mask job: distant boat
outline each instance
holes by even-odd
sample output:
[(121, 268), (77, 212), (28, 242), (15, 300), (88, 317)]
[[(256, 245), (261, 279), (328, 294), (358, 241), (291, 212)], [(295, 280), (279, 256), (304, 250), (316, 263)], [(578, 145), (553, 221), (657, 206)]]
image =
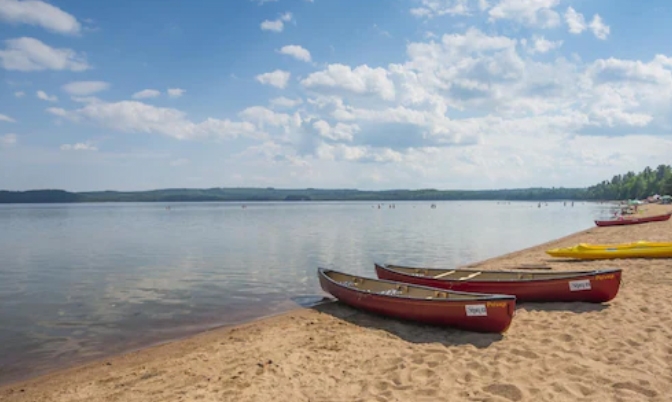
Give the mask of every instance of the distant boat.
[(583, 259), (604, 259), (627, 258), (672, 258), (672, 242), (659, 242), (639, 241), (639, 242), (615, 244), (589, 244), (583, 243), (570, 247), (551, 249), (545, 252), (553, 257)]
[(608, 301), (614, 298), (618, 292), (621, 280), (621, 269), (583, 271), (529, 272), (511, 271), (491, 271), (467, 269), (416, 268), (375, 263), (375, 268), (378, 278), (458, 291), (469, 292), (490, 293), (514, 295), (518, 301), (557, 302), (572, 302), (576, 301), (600, 303)]
[(665, 221), (669, 220), (672, 215), (672, 211), (666, 214), (646, 217), (636, 218), (626, 218), (610, 220), (596, 220), (595, 224), (600, 227), (609, 226), (628, 225), (645, 223), (652, 222), (656, 222)]
[(478, 332), (490, 332), (503, 333), (509, 328), (515, 309), (515, 297), (508, 295), (498, 295), (458, 292), (352, 275), (319, 267), (318, 275), (322, 289), (332, 295), (343, 303), (362, 310), (386, 316), (436, 325), (447, 326)]

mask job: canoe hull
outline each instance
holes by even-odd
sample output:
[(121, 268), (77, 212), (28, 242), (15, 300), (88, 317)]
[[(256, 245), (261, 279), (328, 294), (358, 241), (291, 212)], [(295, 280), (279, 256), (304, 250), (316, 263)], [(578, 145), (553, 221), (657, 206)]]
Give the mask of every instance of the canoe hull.
[(618, 293), (621, 281), (621, 270), (600, 271), (564, 278), (528, 281), (481, 281), (440, 279), (424, 276), (418, 276), (402, 273), (374, 264), (378, 278), (456, 291), (483, 293), (506, 294), (515, 296), (518, 301), (525, 302), (581, 302), (602, 303), (612, 300)]
[(669, 220), (672, 215), (672, 212), (667, 214), (647, 217), (639, 218), (633, 218), (618, 220), (596, 220), (595, 223), (598, 226), (602, 227), (627, 225), (666, 221)]
[(639, 242), (607, 245), (601, 245), (581, 244), (571, 247), (551, 249), (545, 252), (551, 256), (558, 258), (569, 258), (589, 260), (602, 259), (631, 258), (672, 258), (672, 243), (659, 243), (644, 241)]
[(333, 296), (341, 302), (355, 308), (380, 315), (411, 321), (440, 326), (446, 326), (476, 332), (503, 333), (509, 328), (515, 311), (515, 298), (495, 295), (483, 295), (483, 299), (475, 300), (427, 300), (409, 299), (359, 291), (340, 285), (324, 275), (320, 272), (319, 278), (322, 289)]

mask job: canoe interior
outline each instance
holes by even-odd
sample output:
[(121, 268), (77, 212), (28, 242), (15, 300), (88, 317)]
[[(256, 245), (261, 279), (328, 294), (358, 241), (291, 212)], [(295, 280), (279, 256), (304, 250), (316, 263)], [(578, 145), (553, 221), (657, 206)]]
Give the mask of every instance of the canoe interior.
[(524, 281), (546, 280), (559, 279), (593, 274), (597, 271), (551, 272), (546, 271), (542, 272), (495, 271), (481, 271), (473, 269), (444, 269), (430, 268), (408, 267), (393, 265), (383, 265), (391, 270), (409, 275), (418, 276), (436, 279), (463, 281), (517, 281), (515, 282)]
[(477, 300), (485, 298), (508, 298), (505, 296), (474, 294), (455, 292), (448, 292), (444, 290), (438, 290), (395, 282), (391, 282), (351, 275), (334, 271), (324, 270), (324, 275), (340, 285), (351, 289), (365, 292), (412, 299), (431, 299), (470, 300)]

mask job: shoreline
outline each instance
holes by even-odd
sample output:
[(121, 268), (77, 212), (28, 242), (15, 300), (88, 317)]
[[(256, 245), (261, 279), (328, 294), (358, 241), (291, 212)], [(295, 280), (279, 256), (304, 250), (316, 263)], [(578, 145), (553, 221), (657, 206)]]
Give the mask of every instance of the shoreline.
[[(572, 315), (592, 315), (599, 320), (599, 315), (614, 310), (613, 306), (623, 304), (623, 291), (633, 283), (630, 268), (634, 265), (664, 265), (664, 260), (601, 260), (578, 263), (551, 259), (543, 251), (551, 247), (568, 245), (578, 242), (605, 242), (599, 239), (615, 238), (619, 243), (641, 239), (666, 241), (664, 230), (653, 235), (647, 234), (652, 228), (671, 229), (670, 221), (651, 224), (603, 228), (593, 227), (557, 239), (464, 266), (508, 270), (523, 262), (552, 264), (554, 269), (581, 269), (580, 265), (594, 268), (617, 265), (624, 267), (624, 282), (618, 296), (604, 308), (582, 304), (556, 303), (550, 306), (533, 303), (519, 304), (511, 329), (503, 336), (481, 335), (449, 329), (435, 329), (369, 315), (328, 300), (311, 307), (299, 307), (282, 313), (269, 315), (238, 324), (219, 326), (175, 339), (163, 341), (65, 368), (56, 368), (47, 373), (0, 385), (0, 399), (73, 401), (85, 396), (91, 400), (106, 399), (112, 395), (118, 395), (122, 401), (176, 399), (176, 395), (185, 392), (192, 397), (204, 389), (218, 392), (203, 394), (208, 398), (222, 400), (222, 388), (232, 392), (233, 400), (265, 400), (268, 391), (255, 386), (258, 380), (265, 384), (269, 376), (279, 392), (291, 400), (308, 400), (314, 396), (278, 382), (280, 376), (292, 386), (295, 377), (321, 379), (315, 368), (303, 360), (321, 360), (322, 366), (347, 365), (347, 359), (335, 352), (355, 347), (347, 338), (359, 338), (374, 345), (354, 353), (382, 357), (393, 351), (377, 344), (391, 343), (415, 353), (420, 346), (449, 349), (472, 356), (476, 351), (508, 347), (499, 345), (508, 341), (517, 342), (516, 333), (531, 322), (536, 314), (559, 313), (567, 319)], [(485, 386), (480, 394), (454, 394), (454, 398), (470, 401), (472, 397), (494, 395), (496, 401), (533, 399), (544, 396), (517, 383), (500, 384), (503, 374), (499, 372), (499, 382), (493, 387)], [(665, 396), (664, 389), (652, 387), (652, 379), (645, 379), (647, 386), (625, 381), (611, 387), (604, 397), (609, 400), (617, 395), (628, 396), (632, 401), (644, 395), (647, 399)], [(382, 394), (404, 400), (403, 391), (416, 390), (431, 400), (431, 389), (397, 378), (402, 385), (381, 387), (361, 385), (371, 396)], [(538, 360), (543, 353), (518, 346), (507, 351), (519, 360), (525, 357)], [(398, 358), (394, 369), (387, 372), (390, 377), (414, 364), (411, 353)], [(443, 361), (439, 359), (425, 365), (425, 374), (430, 377), (437, 377), (435, 368), (451, 364), (450, 359)], [(459, 367), (473, 379), (488, 371), (482, 367), (470, 367), (461, 360)], [(297, 342), (305, 350), (318, 343), (314, 357), (304, 353), (301, 359), (287, 359), (297, 352)], [(565, 390), (576, 397), (602, 398), (579, 387)], [(649, 205), (643, 214), (656, 214), (667, 206)], [(376, 367), (371, 365), (360, 374), (374, 383), (379, 380), (370, 378)], [(665, 329), (668, 339), (672, 339), (672, 322), (668, 318)], [(157, 391), (168, 385), (174, 388), (170, 396)], [(188, 380), (195, 376), (202, 387), (195, 386)], [(672, 270), (666, 278), (672, 291)], [(562, 339), (577, 337), (564, 332)], [(609, 331), (609, 326), (599, 325), (603, 331)], [(207, 371), (190, 376), (187, 372)], [(343, 338), (331, 334), (340, 331)], [(672, 359), (672, 347), (666, 351)], [(343, 395), (343, 400), (351, 400), (349, 395)], [(546, 318), (544, 326), (553, 323)], [(542, 331), (534, 326), (529, 331)], [(328, 401), (333, 394), (325, 393)], [(547, 337), (553, 344), (553, 334)], [(668, 386), (666, 392), (672, 392), (672, 386)], [(347, 376), (347, 370), (338, 375)], [(180, 381), (173, 382), (175, 375)]]

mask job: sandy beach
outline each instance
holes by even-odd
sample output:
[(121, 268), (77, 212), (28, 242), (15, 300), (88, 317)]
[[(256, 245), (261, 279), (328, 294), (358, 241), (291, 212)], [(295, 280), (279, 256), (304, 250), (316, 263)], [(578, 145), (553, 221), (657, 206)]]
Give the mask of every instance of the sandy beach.
[[(672, 259), (637, 259), (577, 261), (554, 259), (543, 252), (547, 249), (579, 243), (616, 243), (642, 240), (672, 241), (672, 221), (637, 225), (591, 229), (528, 249), (469, 265), (481, 269), (510, 269), (528, 265), (544, 265), (558, 271), (618, 267), (624, 270), (620, 293), (607, 304), (565, 303), (519, 303), (511, 328), (503, 335), (481, 334), (407, 323), (363, 313), (337, 303), (328, 303), (231, 328), (218, 329), (180, 340), (0, 387), (1, 401), (139, 401), (382, 401), (669, 401), (672, 394), (672, 304), (667, 304), (672, 293)], [(653, 215), (668, 211), (672, 205), (650, 205), (640, 215)], [(373, 261), (366, 261), (370, 266), (370, 276), (375, 276)]]

